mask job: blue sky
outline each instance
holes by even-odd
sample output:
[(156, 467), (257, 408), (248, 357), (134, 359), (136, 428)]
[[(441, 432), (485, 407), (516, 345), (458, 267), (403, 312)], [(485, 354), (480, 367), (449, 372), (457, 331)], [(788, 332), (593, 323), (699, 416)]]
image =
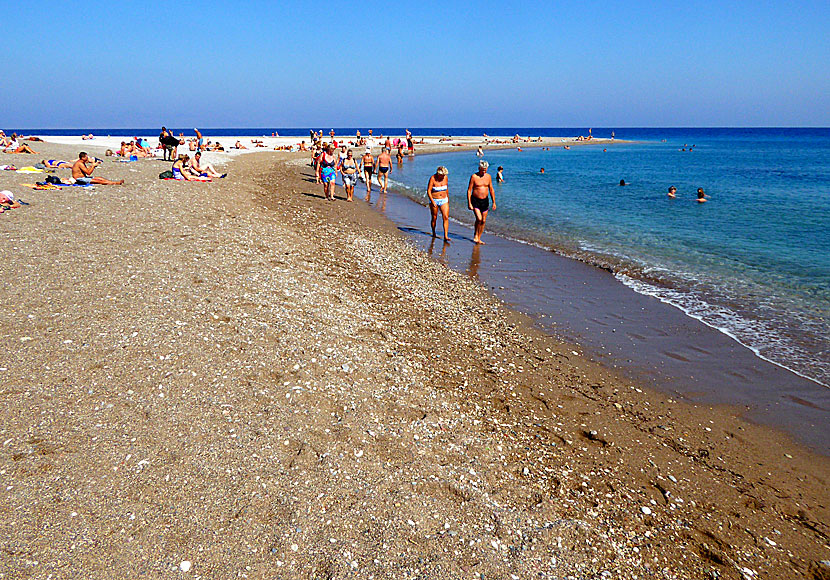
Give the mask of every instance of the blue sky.
[(0, 127), (52, 128), (189, 126), (222, 127), (388, 126), (606, 126), (830, 126), (830, 34), (830, 2), (820, 2), (573, 2), (387, 2), (202, 2), (84, 2), (76, 7), (60, 2), (11, 2), (4, 8), (3, 25), (6, 41), (0, 98)]

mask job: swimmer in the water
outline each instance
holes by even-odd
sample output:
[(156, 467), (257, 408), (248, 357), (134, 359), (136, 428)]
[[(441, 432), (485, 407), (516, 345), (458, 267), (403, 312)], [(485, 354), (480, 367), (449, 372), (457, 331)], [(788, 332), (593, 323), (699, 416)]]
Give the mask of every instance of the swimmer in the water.
[(541, 174), (544, 174), (545, 173), (545, 169), (543, 168), (541, 168), (540, 171)]
[(500, 183), (505, 181), (503, 175), (503, 170), (504, 170), (503, 166), (499, 166), (497, 169), (497, 182)]
[(668, 190), (668, 197), (671, 198), (675, 198), (676, 196), (676, 187), (674, 186), (670, 186)]
[(702, 188), (698, 188), (697, 191), (697, 200), (699, 203), (703, 203), (707, 201), (704, 191)]
[(621, 179), (619, 183), (619, 186), (626, 186), (627, 184), (624, 179)]

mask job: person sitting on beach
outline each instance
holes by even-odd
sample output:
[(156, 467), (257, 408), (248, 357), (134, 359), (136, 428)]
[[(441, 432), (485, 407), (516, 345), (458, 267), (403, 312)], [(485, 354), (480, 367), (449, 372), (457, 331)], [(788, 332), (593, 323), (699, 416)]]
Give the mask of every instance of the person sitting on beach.
[(346, 201), (352, 202), (353, 200), (354, 189), (358, 179), (358, 168), (356, 160), (353, 157), (353, 151), (349, 148), (346, 152), (346, 157), (340, 160), (338, 168), (342, 176), (343, 184), (347, 196)]
[(0, 192), (0, 213), (3, 213), (7, 210), (19, 208), (22, 206), (15, 200), (12, 191), (5, 190)]
[(247, 147), (242, 144), (239, 140), (237, 140), (233, 148), (238, 149), (247, 149)]
[(361, 172), (364, 176), (367, 192), (367, 198), (371, 193), (372, 178), (374, 171), (374, 165), (375, 161), (371, 152), (371, 147), (367, 146), (364, 154), (361, 159)]
[(13, 133), (9, 142), (7, 146), (3, 149), (3, 153), (12, 153), (16, 154), (20, 153), (31, 154), (36, 154), (36, 152), (29, 147), (29, 145), (24, 143), (22, 144), (18, 142), (18, 135), (15, 133)]
[(224, 178), (228, 175), (220, 173), (210, 164), (203, 165), (200, 164), (202, 152), (196, 152), (192, 161), (188, 167), (189, 171), (195, 177)]
[(308, 151), (305, 140), (302, 140), (299, 146), (299, 151), (303, 151), (304, 152)]
[(99, 177), (92, 177), (93, 170), (102, 163), (99, 160), (89, 161), (87, 152), (80, 152), (78, 160), (73, 164), (71, 172), (76, 184), (85, 185), (93, 184), (108, 185), (120, 185), (124, 183), (124, 180), (114, 181)]
[(498, 183), (502, 183), (505, 181), (503, 175), (503, 170), (504, 170), (503, 166), (499, 166), (497, 169), (497, 181)]
[(430, 177), (427, 188), (427, 193), (429, 200), (429, 206), (431, 214), (431, 226), (433, 239), (436, 237), (436, 227), (438, 212), (440, 211), (442, 215), (444, 236), (443, 240), (447, 243), (451, 242), (448, 236), (449, 220), (448, 174), (447, 168), (443, 166), (439, 166), (436, 170), (435, 174)]
[(84, 134), (81, 136), (82, 140), (90, 140), (94, 139), (94, 135), (91, 133), (88, 135)]
[(41, 163), (47, 168), (70, 168), (74, 165), (71, 162), (59, 160), (50, 159), (48, 160), (42, 160)]
[(697, 202), (702, 203), (706, 202), (707, 200), (703, 189), (698, 187), (697, 192)]
[(481, 239), (484, 229), (489, 208), (489, 200), (488, 195), (492, 197), (492, 209), (496, 210), (496, 203), (491, 176), (486, 173), (489, 165), (486, 160), (480, 160), (478, 172), (472, 175), (469, 182), (467, 194), (468, 204), (468, 208), (473, 211), (475, 216), (474, 237), (473, 241), (477, 244), (484, 244)]
[(210, 177), (202, 177), (193, 172), (189, 165), (190, 157), (185, 154), (180, 154), (172, 166), (172, 171), (174, 179), (188, 181), (210, 181)]
[[(390, 153), (391, 149), (387, 146), (378, 157), (377, 162), (377, 166), (378, 180), (381, 185), (381, 192), (384, 193), (387, 191), (388, 183), (388, 177), (392, 169), (392, 161)], [(381, 177), (383, 178), (382, 183), (381, 182)]]
[(142, 153), (145, 157), (154, 155), (149, 144), (146, 140), (139, 137), (135, 137), (134, 140), (136, 151)]
[(676, 187), (674, 186), (670, 186), (668, 190), (668, 197), (671, 198), (675, 198), (676, 196)]

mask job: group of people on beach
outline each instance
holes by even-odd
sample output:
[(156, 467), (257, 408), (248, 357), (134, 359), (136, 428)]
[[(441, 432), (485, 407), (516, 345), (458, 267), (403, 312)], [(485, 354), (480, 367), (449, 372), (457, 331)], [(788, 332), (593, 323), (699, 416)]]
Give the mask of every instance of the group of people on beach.
[[(392, 171), (392, 146), (398, 145), (397, 164), (402, 164), (405, 146), (409, 155), (414, 154), (412, 134), (407, 130), (406, 138), (394, 143), (387, 137), (377, 158), (373, 157), (371, 144), (367, 144), (363, 154), (358, 161), (354, 156), (354, 151), (345, 144), (338, 144), (332, 130), (330, 143), (322, 143), (322, 133), (310, 132), (313, 147), (312, 158), (316, 182), (322, 184), (325, 201), (335, 200), (335, 186), (337, 173), (341, 175), (347, 201), (353, 201), (354, 189), (360, 178), (365, 182), (368, 202), (372, 189), (372, 178), (376, 176), (382, 194), (387, 192), (389, 175)], [(496, 210), (496, 201), (491, 176), (488, 172), (489, 164), (486, 160), (480, 159), (477, 172), (470, 177), (467, 190), (467, 207), (475, 216), (473, 243), (485, 244), (481, 239), (492, 202), (492, 209)], [(437, 237), (436, 228), (439, 213), (443, 223), (443, 241), (450, 244), (449, 229), (449, 196), (448, 171), (446, 167), (439, 166), (429, 180), (427, 187), (433, 237)], [(367, 142), (357, 132), (356, 142), (362, 145)], [(504, 181), (502, 173), (504, 167), (499, 167), (498, 180)], [(483, 151), (479, 147), (479, 157), (483, 156)], [(305, 149), (303, 141), (301, 150)]]
[[(405, 139), (385, 137), (381, 152), (376, 159), (372, 154), (372, 144), (368, 141), (374, 137), (369, 129), (369, 139), (363, 137), (358, 129), (354, 141), (349, 144), (358, 147), (365, 147), (365, 151), (359, 162), (355, 159), (353, 149), (349, 148), (346, 143), (338, 143), (333, 129), (329, 134), (331, 141), (323, 143), (322, 131), (316, 132), (312, 130), (309, 135), (312, 142), (312, 165), (315, 171), (316, 182), (323, 185), (324, 198), (328, 201), (334, 200), (335, 182), (338, 172), (342, 177), (343, 185), (347, 195), (346, 201), (353, 201), (354, 188), (360, 178), (366, 183), (367, 196), (371, 195), (372, 187), (372, 177), (376, 176), (381, 193), (386, 193), (388, 186), (388, 178), (392, 171), (392, 148), (397, 147), (396, 158), (398, 165), (402, 164), (405, 155), (414, 156), (414, 140), (410, 131), (406, 130)], [(304, 140), (300, 145), (300, 151), (307, 151)]]
[(5, 132), (0, 130), (0, 150), (3, 153), (22, 154), (36, 154), (37, 152), (32, 149), (28, 144), (20, 142), (18, 135), (14, 133), (9, 137), (6, 136)]
[[(470, 177), (467, 189), (467, 201), (468, 209), (473, 212), (475, 217), (473, 243), (478, 244), (486, 244), (481, 239), (486, 223), (488, 213), (490, 209), (490, 202), (492, 198), (492, 209), (496, 210), (496, 200), (491, 176), (488, 172), (489, 164), (485, 159), (479, 161), (478, 171)], [(439, 166), (429, 180), (427, 187), (427, 193), (431, 215), (431, 227), (433, 237), (437, 237), (436, 228), (438, 213), (440, 212), (443, 224), (444, 242), (449, 244), (449, 215), (448, 172), (447, 167)]]

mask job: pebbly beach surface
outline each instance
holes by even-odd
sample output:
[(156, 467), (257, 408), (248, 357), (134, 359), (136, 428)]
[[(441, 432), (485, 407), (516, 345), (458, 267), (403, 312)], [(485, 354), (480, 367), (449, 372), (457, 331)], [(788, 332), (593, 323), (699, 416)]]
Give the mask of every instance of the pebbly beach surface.
[[(305, 153), (263, 152), (206, 158), (230, 176), (209, 184), (158, 180), (170, 164), (149, 159), (127, 164), (107, 160), (95, 173), (126, 185), (39, 191), (19, 187), (44, 177), (0, 171), (0, 189), (12, 190), (26, 205), (1, 215), (8, 253), (1, 263), (3, 300), (0, 331), (5, 350), (0, 376), (0, 578), (745, 578), (830, 578), (829, 463), (774, 431), (742, 420), (739, 409), (686, 404), (633, 383), (582, 356), (580, 348), (544, 334), (469, 278), (431, 259), (363, 201), (324, 202)], [(74, 160), (82, 146), (37, 142), (43, 157)], [(30, 164), (42, 158), (0, 154), (0, 163)]]

